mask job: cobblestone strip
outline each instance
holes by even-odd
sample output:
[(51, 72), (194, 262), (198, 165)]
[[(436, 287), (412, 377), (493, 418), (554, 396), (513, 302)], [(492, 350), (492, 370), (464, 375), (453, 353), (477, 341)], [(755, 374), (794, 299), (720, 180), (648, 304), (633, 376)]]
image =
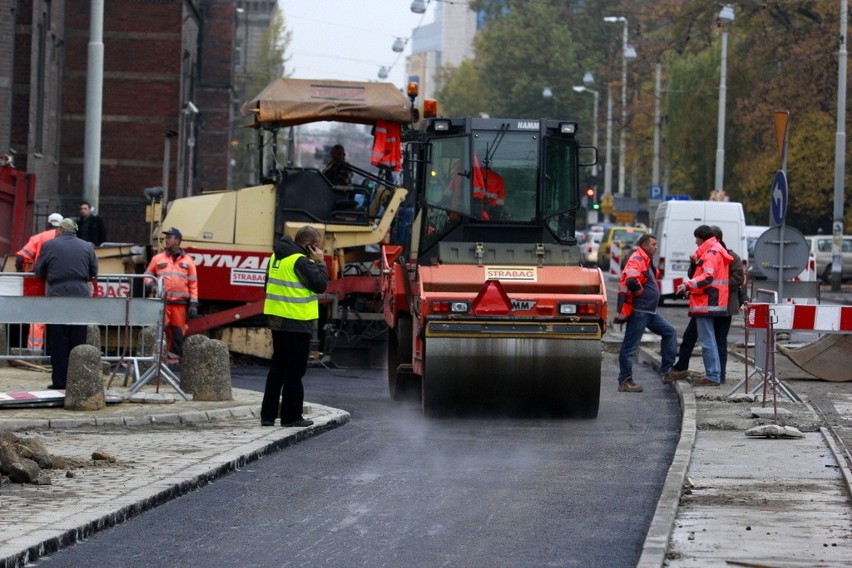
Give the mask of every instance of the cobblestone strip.
[(158, 423), (141, 428), (109, 427), (63, 431), (52, 430), (35, 432), (52, 454), (88, 460), (94, 450), (103, 450), (117, 458), (114, 464), (92, 465), (72, 471), (74, 477), (66, 477), (66, 471), (52, 471), (50, 486), (9, 484), (0, 489), (0, 568), (21, 567), (76, 542), (204, 485), (259, 458), (349, 422), (349, 413), (313, 404), (309, 416), (316, 423), (313, 427), (302, 429), (261, 427), (255, 418), (228, 418), (218, 415), (212, 420), (205, 418), (203, 422), (185, 421), (181, 424)]

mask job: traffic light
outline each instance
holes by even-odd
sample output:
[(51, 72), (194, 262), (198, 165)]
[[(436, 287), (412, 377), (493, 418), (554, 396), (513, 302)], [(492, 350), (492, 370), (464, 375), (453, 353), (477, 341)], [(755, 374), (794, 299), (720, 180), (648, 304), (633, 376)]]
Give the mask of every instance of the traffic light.
[(596, 196), (596, 189), (593, 187), (587, 187), (585, 191), (586, 201), (587, 199), (588, 208), (596, 210), (600, 209), (600, 206), (597, 201)]

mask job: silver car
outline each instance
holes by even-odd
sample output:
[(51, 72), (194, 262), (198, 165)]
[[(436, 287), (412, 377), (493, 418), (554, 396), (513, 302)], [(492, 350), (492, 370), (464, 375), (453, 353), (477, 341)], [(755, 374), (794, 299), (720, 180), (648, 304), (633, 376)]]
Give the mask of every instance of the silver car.
[[(830, 283), (832, 271), (832, 243), (833, 237), (829, 235), (806, 236), (805, 238), (809, 245), (811, 253), (815, 256), (816, 262), (816, 272), (818, 277), (825, 283)], [(842, 265), (841, 280), (852, 280), (852, 236), (844, 236), (842, 238), (841, 250), (842, 252)]]

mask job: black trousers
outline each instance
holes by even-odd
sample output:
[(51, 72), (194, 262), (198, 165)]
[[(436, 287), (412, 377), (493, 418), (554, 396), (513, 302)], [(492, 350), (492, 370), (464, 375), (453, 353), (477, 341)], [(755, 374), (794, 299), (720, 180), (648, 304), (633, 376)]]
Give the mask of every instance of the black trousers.
[[(696, 319), (691, 317), (683, 335), (679, 349), (676, 363), (674, 364), (673, 369), (679, 371), (687, 370), (689, 366), (689, 361), (698, 339)], [(727, 339), (732, 321), (732, 316), (713, 316), (714, 332), (718, 349), (721, 371), (721, 381), (725, 383), (726, 373), (727, 351)]]
[(310, 350), (311, 334), (272, 330), (273, 352), (272, 361), (267, 377), (261, 409), (261, 420), (271, 422), (280, 417), (282, 425), (302, 419), (302, 410), (304, 399), (304, 391), (302, 379), (306, 371)]
[(47, 344), (50, 351), (52, 371), (51, 377), (53, 386), (60, 389), (65, 389), (67, 384), (67, 377), (70, 353), (73, 348), (86, 343), (87, 335), (87, 325), (71, 325), (49, 324), (46, 326)]

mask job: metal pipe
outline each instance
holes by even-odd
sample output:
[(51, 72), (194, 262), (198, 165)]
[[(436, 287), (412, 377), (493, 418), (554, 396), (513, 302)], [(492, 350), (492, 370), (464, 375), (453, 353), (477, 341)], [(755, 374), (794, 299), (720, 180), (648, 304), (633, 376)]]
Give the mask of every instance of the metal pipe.
[(90, 39), (88, 45), (87, 84), (86, 98), (85, 139), (83, 183), (84, 199), (90, 203), (93, 209), (98, 210), (100, 172), (103, 83), (104, 46), (103, 39), (104, 0), (92, 0), (90, 7)]
[(612, 195), (612, 107), (612, 89), (611, 85), (607, 85), (607, 117), (606, 140), (606, 154), (604, 170), (604, 195)]
[(727, 47), (728, 35), (728, 31), (723, 31), (722, 35), (721, 52), (721, 64), (719, 95), (718, 120), (717, 127), (717, 142), (714, 189), (719, 192), (723, 191), (724, 187), (725, 129), (726, 87)]
[(840, 41), (838, 61), (837, 124), (835, 151), (834, 191), (833, 207), (832, 240), (832, 267), (831, 290), (838, 293), (841, 288), (842, 256), (842, 237), (844, 233), (844, 221), (845, 165), (846, 138), (845, 134), (847, 77), (847, 40), (848, 6), (847, 0), (840, 0)]
[(652, 180), (652, 185), (656, 186), (660, 186), (660, 171), (661, 123), (661, 63), (657, 62), (655, 69), (655, 117), (654, 122), (653, 145)]

